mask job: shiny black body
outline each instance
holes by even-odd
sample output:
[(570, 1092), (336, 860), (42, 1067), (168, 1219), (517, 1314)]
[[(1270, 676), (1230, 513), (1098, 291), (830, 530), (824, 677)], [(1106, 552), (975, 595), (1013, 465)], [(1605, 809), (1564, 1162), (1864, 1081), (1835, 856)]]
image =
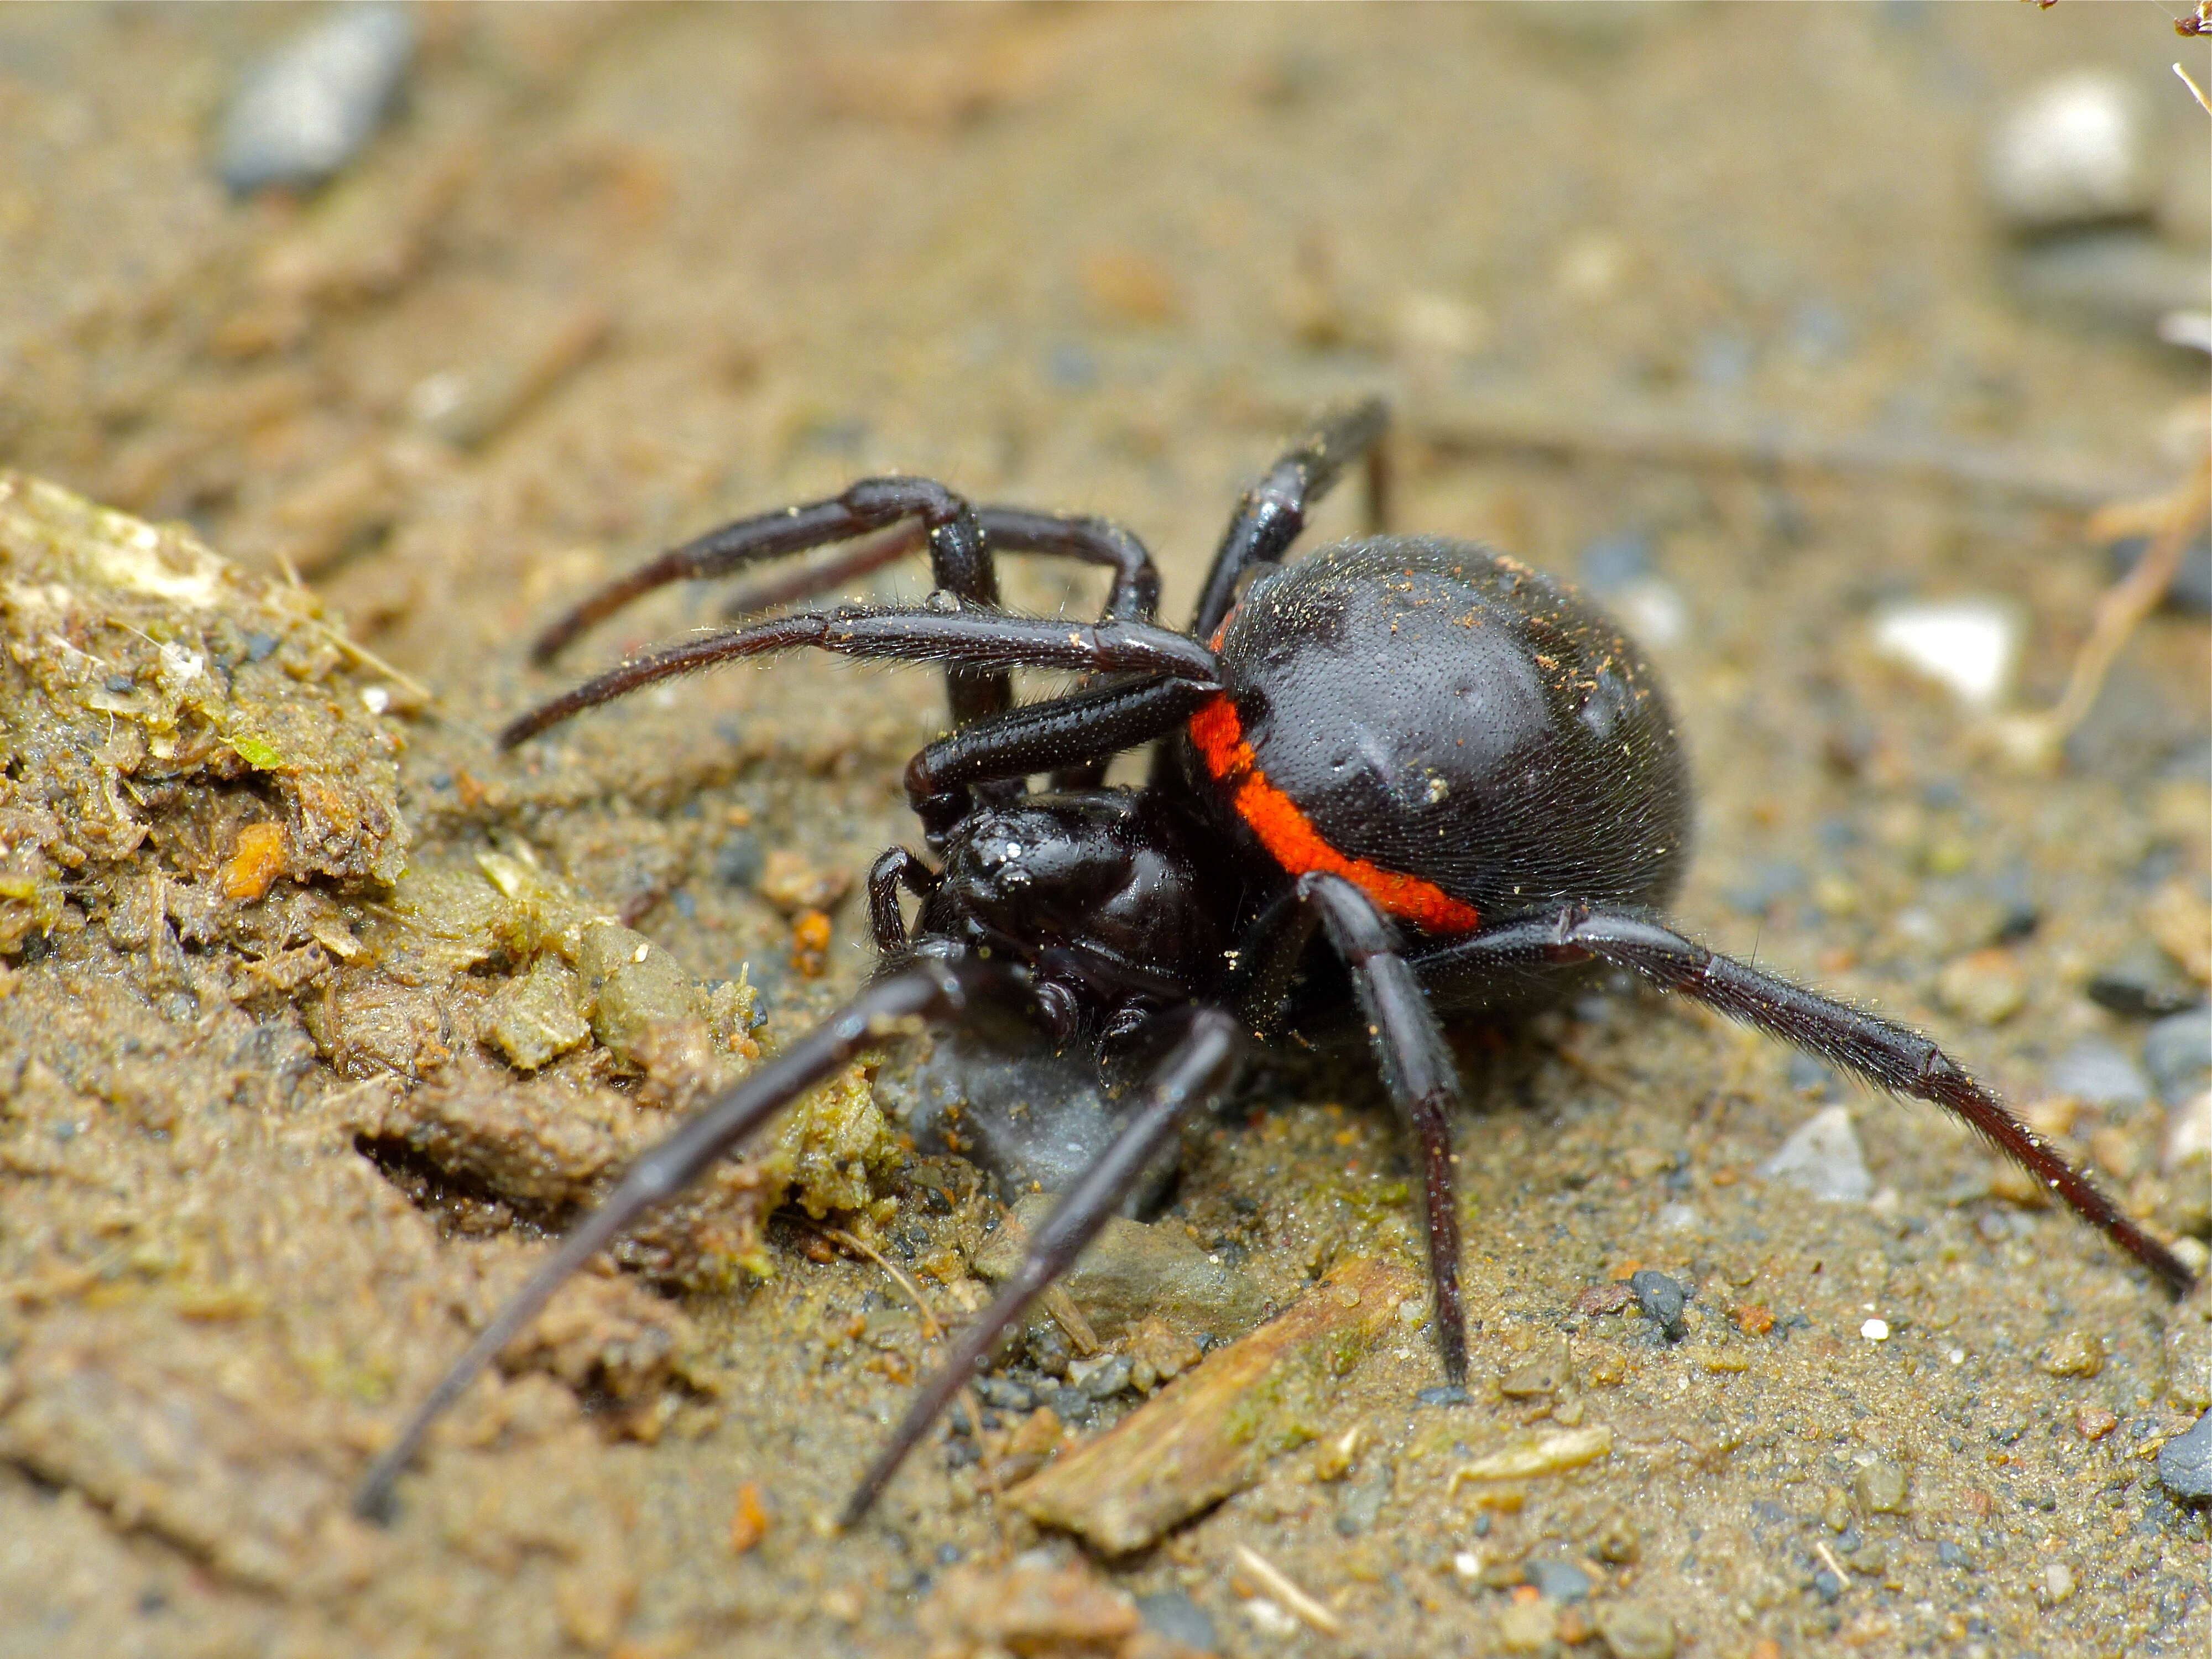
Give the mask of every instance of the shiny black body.
[[(369, 1474), (359, 1504), (380, 1513), (428, 1425), (587, 1259), (818, 1080), (923, 1020), (970, 1021), (979, 1003), (1023, 1009), (1057, 1041), (1144, 1039), (1149, 1069), (1109, 1146), (1067, 1188), (996, 1302), (960, 1334), (847, 1507), (856, 1520), (1010, 1323), (1078, 1255), (1195, 1110), (1232, 1085), (1247, 1038), (1272, 1030), (1317, 951), (1334, 963), (1419, 1156), (1437, 1341), (1450, 1382), (1467, 1375), (1451, 1115), (1460, 1089), (1434, 1002), (1540, 994), (1594, 962), (1626, 969), (1795, 1043), (1888, 1090), (1934, 1101), (1959, 1114), (2171, 1284), (2190, 1274), (1924, 1036), (1696, 945), (1658, 918), (1686, 858), (1689, 794), (1671, 717), (1647, 665), (1608, 620), (1548, 579), (1464, 542), (1376, 536), (1279, 569), (1313, 501), (1360, 460), (1379, 502), (1381, 405), (1341, 410), (1283, 457), (1239, 506), (1186, 633), (1153, 621), (1159, 583), (1142, 545), (1111, 525), (970, 504), (927, 479), (869, 479), (831, 500), (738, 522), (671, 553), (583, 604), (541, 641), (541, 653), (651, 586), (850, 542), (836, 561), (738, 599), (738, 611), (799, 596), (927, 544), (939, 591), (921, 608), (843, 607), (759, 619), (617, 668), (513, 723), (506, 744), (633, 689), (725, 661), (799, 647), (945, 665), (956, 728), (913, 758), (905, 782), (935, 862), (895, 848), (870, 872), (869, 911), (884, 963), (867, 988), (649, 1151), (471, 1346)], [(1078, 559), (1115, 572), (1105, 613), (1095, 624), (999, 611), (992, 556), (1010, 550)], [(1016, 708), (1006, 672), (1018, 666), (1078, 671), (1091, 682), (1069, 695)], [(1152, 780), (1139, 791), (1100, 786), (1114, 754), (1159, 742)]]
[(1232, 616), (1218, 649), (1227, 688), (1263, 775), (1302, 808), (1327, 842), (1347, 854), (1422, 877), (1490, 917), (1508, 918), (1571, 897), (1589, 906), (1663, 907), (1680, 884), (1687, 850), (1690, 792), (1672, 717), (1651, 669), (1617, 628), (1577, 594), (1511, 559), (1462, 541), (1387, 536), (1329, 547), (1255, 580)]

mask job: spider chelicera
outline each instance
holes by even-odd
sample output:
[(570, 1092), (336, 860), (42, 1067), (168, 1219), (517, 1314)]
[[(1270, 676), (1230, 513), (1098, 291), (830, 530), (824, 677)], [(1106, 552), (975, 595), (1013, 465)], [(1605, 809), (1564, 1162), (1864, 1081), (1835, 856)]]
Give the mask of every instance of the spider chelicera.
[[(904, 780), (933, 859), (893, 848), (873, 864), (867, 897), (881, 966), (864, 990), (646, 1152), (471, 1345), (368, 1474), (358, 1507), (380, 1515), (428, 1425), (588, 1259), (854, 1055), (919, 1029), (1012, 1005), (1032, 1019), (1041, 1042), (1148, 1047), (1152, 1058), (1106, 1152), (1062, 1194), (998, 1298), (963, 1330), (852, 1495), (843, 1519), (855, 1522), (1011, 1324), (1077, 1257), (1191, 1115), (1231, 1087), (1249, 1034), (1270, 1032), (1347, 979), (1378, 1068), (1419, 1148), (1437, 1339), (1449, 1382), (1468, 1371), (1449, 1121), (1460, 1087), (1435, 1006), (1542, 1003), (1607, 963), (1773, 1034), (1882, 1088), (1950, 1109), (2176, 1289), (2191, 1272), (1923, 1036), (1694, 944), (1660, 919), (1686, 861), (1689, 784), (1668, 705), (1640, 652), (1580, 597), (1510, 559), (1464, 541), (1373, 535), (1280, 564), (1316, 502), (1354, 465), (1367, 465), (1370, 510), (1379, 506), (1384, 407), (1370, 400), (1328, 416), (1242, 499), (1184, 633), (1157, 623), (1158, 573), (1136, 538), (1105, 521), (970, 503), (925, 478), (870, 478), (833, 499), (738, 521), (670, 552), (589, 599), (539, 640), (540, 659), (637, 595), (845, 542), (842, 554), (739, 596), (734, 615), (816, 593), (927, 544), (936, 589), (921, 607), (843, 606), (751, 621), (623, 665), (520, 718), (501, 735), (507, 746), (630, 690), (734, 659), (798, 647), (945, 665), (954, 729), (914, 756)], [(1097, 623), (1000, 610), (994, 555), (1016, 550), (1109, 567), (1111, 592)], [(1012, 668), (1069, 670), (1089, 678), (1067, 695), (1015, 707)], [(1158, 744), (1141, 788), (1103, 783), (1113, 756)]]

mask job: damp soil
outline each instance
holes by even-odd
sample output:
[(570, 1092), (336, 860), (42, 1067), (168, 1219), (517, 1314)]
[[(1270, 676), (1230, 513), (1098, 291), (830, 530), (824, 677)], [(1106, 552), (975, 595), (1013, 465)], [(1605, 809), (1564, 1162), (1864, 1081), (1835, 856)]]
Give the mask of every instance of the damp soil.
[[(948, 1314), (975, 1304), (997, 1202), (964, 1164), (909, 1152), (874, 1096), (908, 1062), (887, 1053), (580, 1285), (437, 1438), (387, 1531), (350, 1518), (348, 1486), (473, 1328), (639, 1144), (860, 981), (872, 960), (854, 882), (880, 847), (913, 839), (899, 770), (942, 717), (928, 675), (794, 659), (645, 695), (502, 756), (498, 724), (623, 651), (714, 619), (712, 592), (665, 593), (533, 668), (528, 635), (593, 584), (725, 518), (908, 470), (988, 498), (1109, 514), (1147, 539), (1179, 613), (1237, 495), (1314, 405), (1377, 390), (1396, 407), (1395, 518), (1603, 582), (1666, 676), (1701, 786), (1698, 859), (1679, 911), (1698, 936), (1928, 1027), (2154, 1217), (2171, 1213), (2154, 1102), (2060, 1102), (2045, 1074), (2085, 1039), (2137, 1053), (2142, 1029), (2087, 999), (2087, 979), (2206, 897), (2208, 646), (2201, 617), (2154, 617), (2054, 770), (2017, 770), (1946, 694), (1875, 654), (1869, 617), (1899, 599), (1997, 596), (2022, 629), (2014, 708), (2051, 702), (2108, 573), (2085, 512), (2174, 484), (2203, 419), (2203, 361), (2022, 296), (1976, 191), (1979, 139), (2008, 93), (2083, 61), (2163, 82), (2178, 43), (2152, 8), (427, 9), (403, 106), (325, 192), (232, 201), (214, 178), (210, 131), (245, 67), (312, 14), (269, 8), (32, 8), (0, 15), (0, 463), (73, 493), (12, 483), (0, 993), (0, 1654), (918, 1654), (931, 1596), (1033, 1549), (1084, 1562), (929, 1445), (853, 1534), (826, 1523), (923, 1363), (926, 1331), (867, 1243)], [(1097, 1573), (1221, 1654), (1754, 1653), (2201, 1654), (2212, 1638), (2206, 1521), (2160, 1488), (2154, 1450), (2191, 1419), (2160, 1358), (2172, 1299), (2089, 1231), (2032, 1199), (1934, 1110), (1863, 1097), (1696, 1012), (1611, 987), (1529, 1030), (1461, 1034), (1471, 1099), (1458, 1128), (1476, 1386), (1437, 1404), (1433, 1350), (1410, 1323), (1351, 1367), (1254, 1486)], [(1277, 1306), (1357, 1255), (1419, 1265), (1401, 1142), (1363, 1066), (1280, 1069), (1193, 1133), (1162, 1218)], [(1832, 1096), (1855, 1110), (1874, 1199), (1814, 1202), (1759, 1167)], [(1502, 1486), (1454, 1475), (1512, 1435), (1607, 1427), (1606, 1455)], [(1607, 1287), (1643, 1269), (1691, 1291), (1676, 1341)], [(1088, 580), (1031, 566), (1005, 576), (1021, 607), (1095, 606)], [(1297, 1622), (1240, 1549), (1303, 1585), (1341, 1630)], [(2203, 146), (2172, 144), (2184, 197)]]

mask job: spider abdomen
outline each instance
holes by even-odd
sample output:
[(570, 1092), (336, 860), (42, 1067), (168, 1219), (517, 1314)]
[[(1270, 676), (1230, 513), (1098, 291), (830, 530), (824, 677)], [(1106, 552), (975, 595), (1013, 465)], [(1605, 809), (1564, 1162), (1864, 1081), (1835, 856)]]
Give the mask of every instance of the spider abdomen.
[(1454, 936), (1559, 902), (1659, 907), (1677, 886), (1688, 849), (1689, 786), (1670, 711), (1646, 660), (1611, 622), (1578, 596), (1522, 565), (1472, 544), (1427, 538), (1382, 538), (1335, 545), (1255, 581), (1218, 639), (1225, 690), (1194, 716), (1188, 729), (1199, 768), (1233, 815), (1290, 875), (1322, 868), (1351, 879), (1383, 909), (1433, 935)]

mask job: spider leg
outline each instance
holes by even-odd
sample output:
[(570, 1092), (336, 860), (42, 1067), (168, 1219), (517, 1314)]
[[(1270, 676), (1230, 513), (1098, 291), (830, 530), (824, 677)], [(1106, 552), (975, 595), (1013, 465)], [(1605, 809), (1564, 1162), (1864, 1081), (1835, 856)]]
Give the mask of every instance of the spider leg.
[(1292, 969), (1317, 924), (1349, 971), (1371, 1048), (1389, 1092), (1419, 1145), (1423, 1164), (1426, 1227), (1437, 1335), (1448, 1382), (1463, 1385), (1468, 1366), (1464, 1312), (1460, 1280), (1461, 1239), (1454, 1182), (1450, 1111), (1461, 1095), (1455, 1066), (1427, 995), (1401, 951), (1392, 926), (1358, 888), (1334, 874), (1311, 871), (1299, 878), (1291, 896), (1266, 911), (1248, 933), (1240, 957), (1242, 1008), (1264, 1025), (1274, 1022)]
[(879, 955), (889, 957), (907, 949), (910, 941), (897, 896), (901, 887), (918, 897), (927, 897), (938, 886), (939, 876), (907, 848), (894, 847), (880, 854), (871, 867), (866, 882), (870, 916), (874, 941)]
[[(1215, 684), (1217, 664), (1206, 647), (1152, 623), (1113, 622), (1091, 624), (983, 611), (847, 606), (828, 611), (793, 613), (738, 629), (718, 631), (610, 671), (523, 715), (501, 731), (499, 744), (508, 748), (580, 712), (645, 686), (740, 658), (810, 646), (854, 657), (937, 662), (977, 671), (1026, 666), (1165, 677), (1206, 685)], [(957, 724), (1004, 712), (1000, 707), (955, 718)]]
[(1909, 1029), (1698, 945), (1667, 927), (1632, 913), (1571, 908), (1555, 916), (1513, 923), (1449, 946), (1419, 963), (1423, 973), (1575, 961), (1592, 956), (1633, 970), (1668, 990), (1680, 993), (1851, 1072), (1888, 1092), (1931, 1102), (1954, 1113), (2176, 1290), (2187, 1291), (2194, 1277), (2179, 1258), (2138, 1229), (2104, 1194), (1928, 1038)]
[(916, 959), (872, 983), (833, 1015), (703, 1108), (669, 1137), (641, 1156), (604, 1204), (575, 1227), (464, 1352), (386, 1449), (375, 1459), (356, 1496), (354, 1510), (367, 1518), (388, 1518), (395, 1483), (416, 1455), (428, 1430), (580, 1267), (647, 1213), (684, 1190), (775, 1113), (862, 1051), (908, 1031), (915, 1019), (956, 1018), (987, 988), (1010, 979), (1004, 969)]
[(1369, 516), (1378, 530), (1386, 507), (1387, 471), (1380, 441), (1389, 422), (1387, 405), (1372, 398), (1333, 411), (1273, 465), (1264, 479), (1245, 494), (1218, 550), (1202, 592), (1191, 630), (1200, 640), (1210, 640), (1233, 607), (1238, 581), (1255, 564), (1279, 562), (1305, 525), (1308, 512), (1328, 492), (1347, 466), (1364, 459), (1367, 464)]
[(914, 1399), (898, 1427), (869, 1468), (841, 1514), (841, 1525), (851, 1527), (865, 1515), (888, 1481), (1007, 1328), (1041, 1292), (1070, 1268), (1186, 1117), (1230, 1085), (1239, 1066), (1243, 1041), (1237, 1020), (1223, 1011), (1201, 1007), (1192, 1014), (1188, 1029), (1152, 1073), (1121, 1132), (1104, 1154), (1071, 1186), (1030, 1238), (1024, 1261), (991, 1305), (962, 1332), (949, 1358)]
[(1014, 708), (1007, 714), (964, 727), (924, 747), (908, 764), (904, 782), (913, 809), (933, 837), (948, 830), (968, 809), (968, 787), (1099, 760), (1161, 737), (1182, 725), (1211, 691), (1188, 680), (1155, 678), (1078, 693)]

